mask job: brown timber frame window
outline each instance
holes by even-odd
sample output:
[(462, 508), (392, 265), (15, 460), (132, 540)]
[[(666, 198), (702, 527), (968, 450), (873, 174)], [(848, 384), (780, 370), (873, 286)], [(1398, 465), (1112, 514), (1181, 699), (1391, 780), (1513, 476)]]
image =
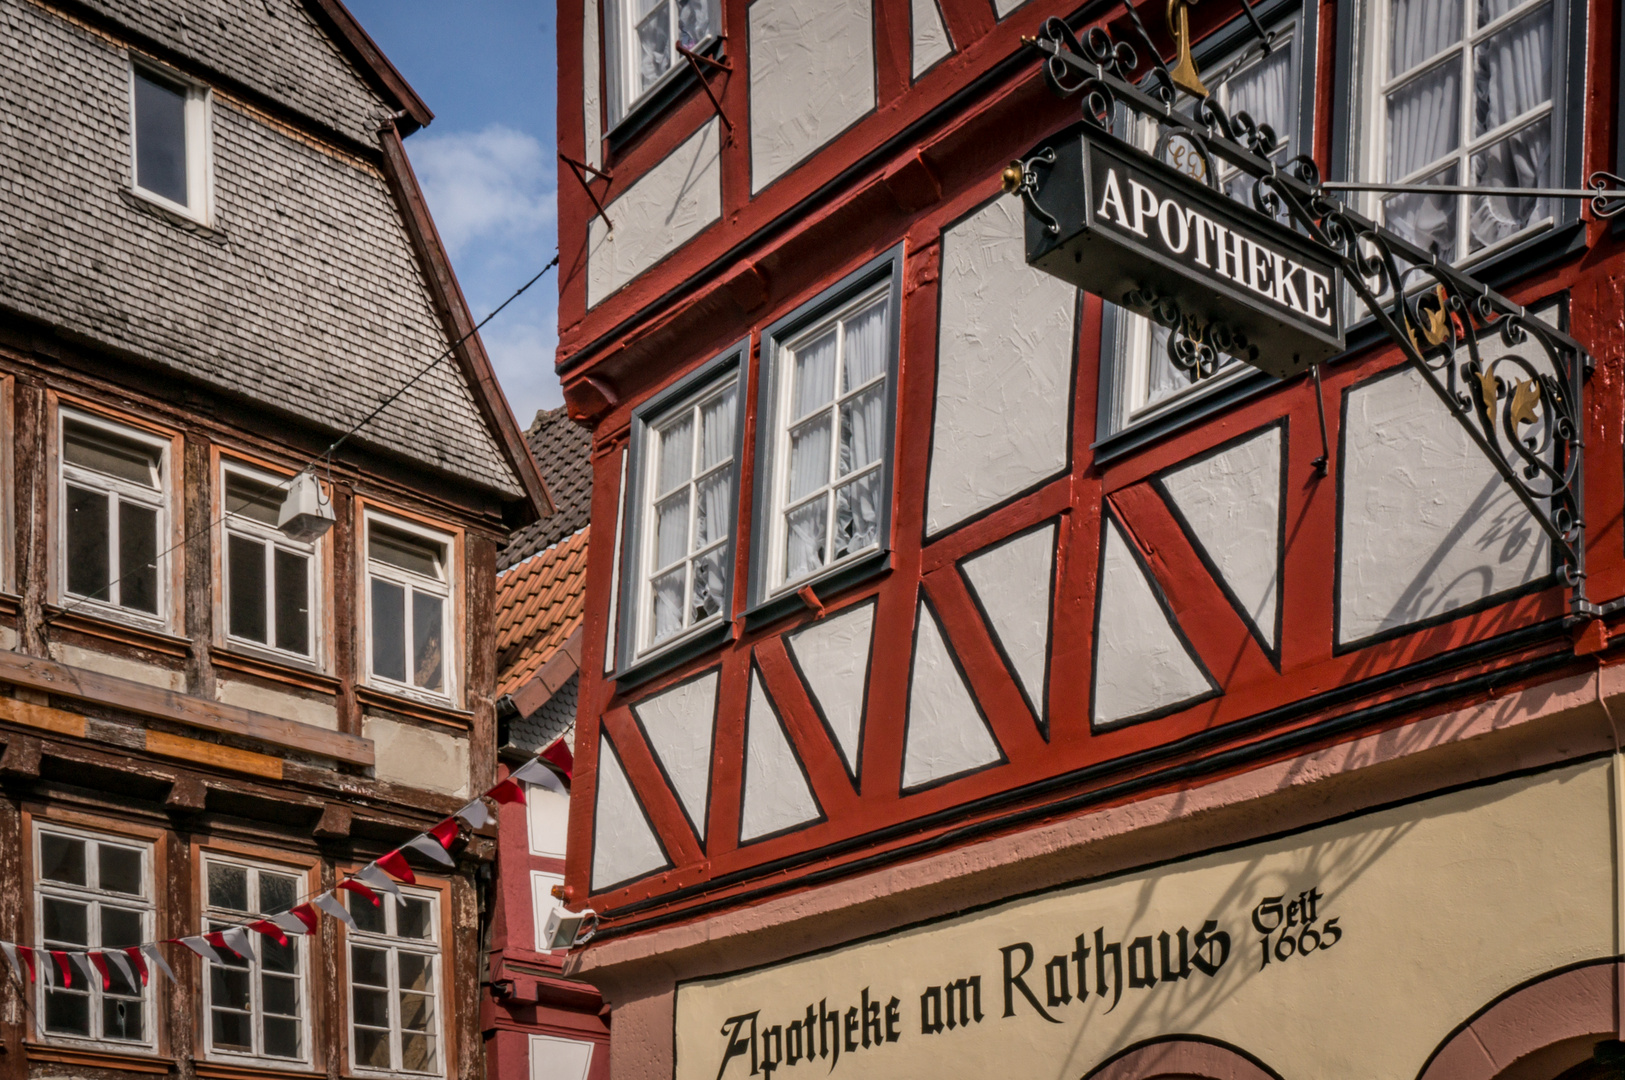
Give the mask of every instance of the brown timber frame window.
[(285, 480), (229, 463), (222, 470), (223, 551), (222, 555), (224, 623), (227, 641), (307, 663), (316, 657), (319, 562), (319, 542), (305, 543), (286, 537), (276, 526), (285, 491)]
[[(254, 954), (246, 959), (220, 952), (220, 962), (207, 961), (204, 991), (208, 1015), (204, 1044), (210, 1057), (222, 1060), (258, 1060), (283, 1067), (310, 1061), (310, 1049), (306, 936), (289, 935), (285, 945), (256, 931), (249, 938)], [(206, 932), (219, 931), (289, 911), (303, 899), (305, 876), (295, 869), (210, 853), (203, 855), (202, 899)]]
[(452, 644), (454, 624), (454, 537), (398, 519), (367, 514), (365, 534), (365, 603), (368, 670), (370, 682), (380, 689), (433, 698), (443, 703), (454, 697), (456, 651)]
[(380, 894), (376, 904), (353, 893), (346, 894), (347, 905), (356, 925), (347, 931), (347, 962), (349, 986), (351, 1067), (357, 1072), (443, 1076), (442, 1029), (440, 896), (437, 892), (401, 886), (401, 902)]

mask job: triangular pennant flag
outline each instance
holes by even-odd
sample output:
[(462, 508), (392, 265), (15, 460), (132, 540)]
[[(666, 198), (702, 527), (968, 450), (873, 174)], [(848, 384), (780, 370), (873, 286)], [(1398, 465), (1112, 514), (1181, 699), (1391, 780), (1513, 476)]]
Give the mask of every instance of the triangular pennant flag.
[[(263, 919), (248, 924), (249, 928), (274, 939), (282, 946), (287, 946), (288, 942), (284, 929), (275, 922)], [(300, 930), (295, 930), (294, 933), (300, 933)]]
[(54, 989), (59, 985), (60, 979), (57, 974), (54, 958), (47, 950), (38, 950), (43, 956), (40, 960), (37, 973), (39, 981), (43, 982), (46, 987)]
[(558, 766), (567, 780), (573, 780), (573, 753), (561, 736), (540, 753), (539, 757)]
[(210, 947), (210, 942), (204, 936), (191, 936), (170, 940), (178, 942), (203, 959), (208, 960), (218, 961), (219, 957)]
[(442, 844), (434, 836), (427, 834), (423, 834), (413, 839), (403, 846), (401, 850), (413, 850), (425, 856), (438, 864), (449, 867), (455, 864)]
[(247, 959), (227, 942), (223, 932), (212, 932), (203, 936), (205, 941), (217, 950), (228, 952), (240, 959)]
[[(317, 929), (319, 920), (315, 910), (309, 902), (295, 907), (288, 913), (304, 925), (306, 933), (315, 933)], [(279, 915), (277, 920), (279, 925), (286, 926)]]
[(415, 884), (415, 876), (401, 851), (397, 849), (381, 857), (374, 864), (393, 877), (408, 884)]
[(401, 900), (400, 890), (393, 880), (375, 863), (370, 863), (354, 876), (359, 881), (364, 882), (371, 888), (379, 892), (387, 893), (397, 900)]
[(18, 958), (16, 946), (9, 943), (0, 942), (0, 951), (3, 951), (19, 983), (24, 983), (31, 981), (24, 977), (23, 970)]
[(130, 988), (139, 985), (138, 979), (124, 951), (120, 949), (111, 949), (103, 952), (103, 959), (118, 968), (126, 983)]
[(344, 906), (330, 892), (322, 894), (312, 899), (311, 903), (330, 915), (341, 920), (350, 928), (354, 929), (356, 925), (353, 918)]
[(234, 926), (223, 932), (222, 936), (229, 948), (239, 956), (250, 961), (254, 960), (253, 946), (247, 928), (240, 926)]
[(87, 953), (76, 951), (67, 954), (79, 969), (87, 987), (93, 984), (96, 980), (96, 973), (91, 964)]
[(104, 991), (112, 988), (111, 973), (106, 961), (100, 951), (87, 953), (87, 958), (100, 975)]
[(164, 958), (164, 953), (159, 951), (158, 945), (141, 945), (141, 954), (153, 962), (153, 966), (168, 976), (171, 983), (180, 983), (168, 962)]
[(459, 810), (454, 816), (466, 822), (472, 830), (478, 830), (494, 819), (482, 798), (476, 798)]
[(149, 972), (148, 967), (143, 957), (142, 946), (132, 946), (121, 950), (139, 975), (140, 984), (143, 986), (147, 985), (149, 978)]
[(486, 793), (499, 805), (505, 805), (514, 803), (525, 804), (523, 789), (512, 777), (504, 780)]
[(140, 945), (140, 951), (151, 961), (153, 965), (173, 982), (178, 982), (172, 970), (165, 960), (162, 953), (155, 944)]
[(62, 987), (71, 988), (73, 984), (72, 974), (69, 965), (67, 953), (60, 951), (51, 951), (50, 954), (62, 976)]
[(561, 794), (568, 794), (567, 788), (550, 766), (539, 759), (532, 759), (512, 774), (509, 780), (525, 783), (531, 783)]
[(340, 881), (336, 887), (356, 894), (368, 900), (376, 907), (380, 905), (380, 899), (374, 892), (365, 885), (353, 878), (347, 878)]
[(26, 946), (15, 946), (17, 953), (26, 965), (31, 981), (38, 981), (35, 957), (35, 950)]
[(298, 935), (304, 935), (311, 932), (311, 926), (297, 913), (298, 909), (292, 911), (284, 912), (273, 916), (267, 921), (289, 934)]
[(459, 831), (456, 818), (450, 817), (440, 822), (425, 834), (439, 843), (442, 848), (449, 849), (458, 836)]

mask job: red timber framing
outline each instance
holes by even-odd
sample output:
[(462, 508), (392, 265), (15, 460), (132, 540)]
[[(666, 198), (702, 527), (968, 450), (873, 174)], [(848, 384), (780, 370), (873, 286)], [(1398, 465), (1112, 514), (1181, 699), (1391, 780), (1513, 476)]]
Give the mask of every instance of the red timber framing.
[[(1076, 4), (1030, 0), (999, 22), (985, 0), (945, 0), (939, 5), (956, 50), (909, 85), (910, 26), (893, 5), (875, 4), (876, 108), (751, 198), (746, 0), (723, 0), (721, 20), (732, 73), (712, 72), (709, 83), (736, 127), (721, 149), (721, 219), (588, 311), (585, 268), (593, 203), (576, 184), (560, 184), (561, 332), (558, 360), (572, 412), (595, 428), (594, 530), (607, 538), (619, 514), (623, 461), (633, 409), (750, 333), (733, 571), (733, 639), (650, 682), (627, 687), (604, 675), (615, 545), (594, 545), (589, 573), (568, 899), (601, 913), (606, 936), (696, 916), (1068, 814), (1165, 793), (1609, 663), (1607, 626), (1565, 623), (1565, 593), (1550, 580), (1344, 647), (1335, 639), (1345, 395), (1404, 362), (1397, 348), (1373, 345), (1326, 366), (1321, 390), (1307, 377), (1287, 381), (1105, 463), (1095, 461), (1102, 302), (1084, 295), (1076, 324), (1069, 464), (1051, 479), (934, 537), (925, 537), (945, 230), (997, 197), (1001, 166), (1076, 118), (1076, 101), (1056, 102), (1041, 85), (1037, 55), (1020, 44), (1048, 17), (1076, 15)], [(889, 571), (766, 626), (746, 625), (749, 566), (763, 329), (901, 241), (905, 257)], [(1625, 595), (1625, 471), (1618, 418), (1625, 413), (1625, 251), (1604, 223), (1584, 218), (1584, 249), (1500, 287), (1520, 304), (1566, 294), (1569, 332), (1590, 349), (1598, 365), (1585, 390), (1588, 591), (1597, 603)], [(1156, 482), (1167, 470), (1275, 425), (1282, 434), (1281, 616), (1274, 652), (1254, 635)], [(1089, 720), (1104, 516), (1116, 521), (1218, 692), (1162, 715), (1097, 731)], [(906, 795), (900, 784), (917, 611), (933, 612), (1006, 761)], [(960, 568), (962, 559), (1051, 521), (1057, 526), (1046, 698), (1035, 717)], [(869, 601), (876, 603), (859, 778), (854, 784), (784, 643), (785, 634)], [(823, 819), (753, 843), (739, 842), (746, 716), (756, 669), (809, 780)], [(706, 671), (720, 672), (704, 842), (697, 837), (631, 706)], [(671, 865), (600, 893), (589, 890), (601, 731), (608, 735)], [(714, 115), (704, 92), (692, 86), (622, 144), (606, 139), (596, 193), (607, 205)], [(1617, 7), (1595, 0), (1583, 5), (1587, 28), (1583, 174), (1614, 166)], [(1337, 2), (1319, 4), (1313, 152), (1324, 168), (1331, 153)], [(560, 149), (583, 158), (581, 49), (561, 46)], [(1241, 16), (1237, 3), (1192, 8), (1198, 37)], [(560, 41), (580, 42), (580, 4), (560, 6)], [(1120, 22), (1121, 4), (1087, 5), (1083, 17)], [(1323, 405), (1332, 468), (1318, 473)], [(1160, 36), (1162, 5), (1148, 3), (1141, 19)]]

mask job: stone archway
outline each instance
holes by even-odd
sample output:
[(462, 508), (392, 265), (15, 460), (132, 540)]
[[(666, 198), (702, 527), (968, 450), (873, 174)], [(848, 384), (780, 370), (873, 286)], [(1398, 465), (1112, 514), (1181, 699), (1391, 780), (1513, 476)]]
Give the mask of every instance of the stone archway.
[(1278, 1074), (1257, 1060), (1226, 1044), (1204, 1039), (1186, 1036), (1165, 1038), (1128, 1048), (1089, 1072), (1083, 1080), (1283, 1080)]
[(1441, 1044), (1419, 1074), (1417, 1080), (1551, 1080), (1590, 1062), (1596, 1042), (1621, 1038), (1619, 988), (1625, 973), (1625, 964), (1611, 960), (1588, 963), (1539, 977), (1497, 998), (1464, 1023)]

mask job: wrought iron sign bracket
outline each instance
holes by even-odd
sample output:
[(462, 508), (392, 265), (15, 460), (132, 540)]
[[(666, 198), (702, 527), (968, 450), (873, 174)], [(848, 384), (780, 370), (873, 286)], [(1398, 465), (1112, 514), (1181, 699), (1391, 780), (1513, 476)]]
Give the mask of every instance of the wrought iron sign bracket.
[(732, 74), (732, 66), (709, 56), (699, 54), (679, 42), (676, 46), (677, 52), (687, 61), (710, 101), (716, 114), (731, 135), (734, 128), (733, 122), (726, 114), (719, 99), (711, 87), (701, 66), (705, 64), (708, 68)]
[(559, 157), (570, 169), (596, 208), (596, 215), (605, 221), (608, 231), (613, 232), (614, 224), (608, 217), (604, 205), (592, 190), (586, 174), (591, 173), (594, 177), (612, 183), (611, 174), (584, 162), (578, 161), (560, 152)]
[[(1005, 190), (1022, 198), (1028, 215), (1028, 261), (1062, 277), (1132, 278), (1136, 262), (1154, 280), (1184, 282), (1183, 289), (1114, 286), (1116, 295), (1101, 294), (1169, 328), (1168, 356), (1193, 382), (1216, 373), (1224, 353), (1282, 376), (1310, 368), (1319, 394), (1319, 365), (1342, 341), (1342, 327), (1318, 339), (1284, 303), (1285, 283), (1260, 291), (1271, 258), (1278, 283), (1305, 269), (1288, 258), (1294, 251), (1321, 264), (1330, 278), (1315, 285), (1322, 309), (1341, 312), (1341, 299), (1325, 297), (1345, 283), (1527, 510), (1552, 546), (1573, 615), (1593, 617), (1602, 610), (1586, 598), (1583, 403), (1590, 358), (1581, 343), (1469, 275), (1339, 201), (1330, 193), (1357, 185), (1323, 183), (1313, 159), (1303, 154), (1282, 164), (1269, 158), (1277, 144), (1275, 133), (1243, 112), (1230, 116), (1209, 96), (1182, 112), (1170, 70), (1155, 53), (1146, 86), (1128, 79), (1140, 65), (1134, 47), (1096, 26), (1080, 40), (1063, 20), (1052, 17), (1029, 43), (1043, 56), (1043, 78), (1055, 94), (1080, 100), (1083, 123), (1044, 142), (1004, 172)], [(1135, 250), (1125, 229), (1114, 235), (1107, 209), (1126, 196), (1141, 237), (1157, 231), (1143, 207), (1170, 203), (1182, 196), (1167, 245), (1177, 253), (1200, 226), (1208, 227), (1216, 251), (1227, 236), (1249, 235), (1248, 254), (1263, 261), (1226, 281), (1201, 279), (1191, 264), (1160, 255), (1099, 269), (1106, 260), (1082, 253)], [(1599, 172), (1586, 190), (1540, 189), (1541, 196), (1585, 198), (1598, 217), (1625, 211), (1621, 178)], [(1107, 163), (1140, 170), (1131, 196), (1126, 180), (1119, 197), (1115, 170), (1097, 209), (1090, 187)], [(1138, 130), (1123, 138), (1113, 132), (1127, 111), (1156, 125), (1155, 156), (1142, 152)], [(1220, 161), (1251, 180), (1251, 206), (1230, 198), (1218, 181)], [(1215, 317), (1196, 318), (1197, 309), (1238, 311), (1253, 333), (1245, 336)], [(1287, 358), (1260, 347), (1272, 333), (1303, 353)], [(1175, 143), (1197, 167), (1181, 173), (1166, 162)], [(1244, 275), (1254, 295), (1235, 287)]]

